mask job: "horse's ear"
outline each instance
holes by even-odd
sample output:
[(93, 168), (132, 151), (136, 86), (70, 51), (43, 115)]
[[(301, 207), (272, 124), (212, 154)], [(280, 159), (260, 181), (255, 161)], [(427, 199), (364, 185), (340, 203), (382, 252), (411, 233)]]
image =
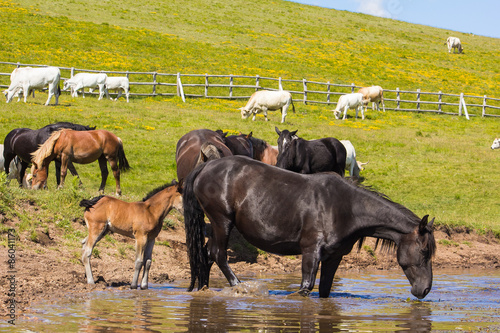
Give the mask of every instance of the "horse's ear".
[(246, 137), (248, 139), (252, 137), (253, 133), (254, 132), (250, 132)]
[(177, 190), (180, 194), (184, 194), (182, 193), (184, 180), (183, 178), (181, 179), (180, 179), (178, 183)]
[(275, 126), (275, 130), (278, 135), (281, 135), (281, 131)]
[(290, 132), (291, 137), (292, 136), (295, 136), (298, 131), (299, 130), (294, 130), (296, 131)]
[(428, 220), (429, 215), (425, 215), (422, 219), (419, 225), (419, 232), (420, 234), (424, 234), (426, 232), (431, 232), (432, 230), (433, 225), (434, 221), (434, 217), (429, 223)]

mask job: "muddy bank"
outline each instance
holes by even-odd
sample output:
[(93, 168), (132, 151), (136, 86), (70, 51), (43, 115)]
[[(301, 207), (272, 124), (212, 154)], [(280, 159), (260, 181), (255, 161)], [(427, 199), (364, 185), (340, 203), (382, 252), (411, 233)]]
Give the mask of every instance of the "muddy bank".
[[(47, 230), (39, 230), (36, 235), (21, 233), (15, 243), (15, 266), (13, 274), (9, 271), (8, 254), (7, 248), (3, 247), (0, 254), (0, 260), (3, 266), (0, 287), (2, 317), (6, 318), (11, 298), (9, 294), (9, 278), (14, 274), (15, 280), (15, 299), (18, 318), (26, 311), (30, 304), (38, 300), (55, 300), (69, 293), (84, 297), (91, 290), (102, 290), (110, 286), (128, 289), (133, 273), (134, 241), (119, 235), (111, 235), (97, 244), (98, 256), (91, 259), (96, 285), (87, 285), (81, 258), (80, 242), (70, 241), (62, 234), (62, 230), (52, 227)], [(480, 235), (467, 230), (451, 230), (444, 228), (438, 228), (435, 233), (438, 249), (432, 265), (435, 269), (446, 268), (500, 268), (500, 242), (491, 235)], [(186, 279), (186, 288), (188, 284), (189, 266), (186, 251), (184, 229), (178, 220), (176, 229), (162, 230), (157, 240), (153, 254), (153, 263), (150, 274), (150, 283), (164, 283), (169, 281)], [(255, 249), (246, 245), (235, 236), (230, 245), (230, 264), (236, 274), (250, 275), (263, 273), (267, 275), (291, 272), (300, 273), (301, 261), (300, 256), (280, 256), (269, 254), (258, 254)], [(400, 269), (394, 255), (373, 251), (375, 242), (368, 238), (360, 252), (354, 251), (345, 257), (338, 271), (373, 269), (387, 270), (392, 269)], [(86, 229), (81, 220), (74, 220), (74, 228), (86, 234)], [(17, 221), (3, 221), (4, 226), (15, 228)], [(215, 264), (212, 270), (212, 276), (223, 276)]]

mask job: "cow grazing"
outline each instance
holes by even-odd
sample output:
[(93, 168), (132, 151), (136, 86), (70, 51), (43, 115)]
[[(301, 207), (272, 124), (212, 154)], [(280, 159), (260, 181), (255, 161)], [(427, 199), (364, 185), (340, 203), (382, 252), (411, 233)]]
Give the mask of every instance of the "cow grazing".
[(447, 45), (449, 53), (451, 53), (452, 48), (453, 49), (453, 53), (455, 53), (455, 49), (459, 50), (458, 51), (458, 53), (464, 53), (463, 50), (460, 39), (456, 37), (448, 37), (446, 42), (445, 45)]
[(7, 103), (11, 101), (14, 96), (18, 95), (21, 90), (22, 90), (24, 97), (24, 102), (25, 102), (30, 91), (36, 89), (42, 89), (46, 86), (48, 86), (48, 98), (45, 105), (49, 105), (50, 100), (54, 95), (56, 100), (55, 105), (57, 105), (60, 92), (59, 82), (60, 80), (60, 70), (56, 67), (49, 67), (33, 68), (25, 67), (14, 70), (17, 72), (11, 74), (12, 81), (8, 89), (4, 91)]
[(493, 142), (492, 147), (491, 145), (491, 149), (499, 149), (500, 147), (500, 139), (498, 138), (496, 138)]
[[(15, 79), (15, 76), (26, 69), (32, 69), (32, 67), (19, 67), (14, 69), (10, 76), (10, 80), (11, 84)], [(22, 88), (13, 96), (18, 98), (18, 103), (20, 100), (20, 96), (23, 92)], [(33, 94), (33, 99), (35, 96), (35, 91), (33, 88), (31, 92), (28, 92), (28, 95)]]
[(365, 87), (358, 89), (358, 93), (364, 94), (363, 95), (364, 102), (367, 110), (368, 103), (372, 101), (372, 110), (375, 109), (374, 106), (375, 104), (378, 112), (380, 109), (380, 103), (382, 103), (383, 110), (385, 113), (385, 107), (383, 97), (383, 88), (379, 86), (373, 86), (369, 87)]
[(364, 104), (363, 93), (350, 93), (352, 94), (347, 94), (340, 96), (335, 110), (333, 110), (336, 119), (339, 119), (339, 114), (341, 114), (343, 109), (344, 113), (342, 120), (346, 120), (346, 114), (348, 109), (355, 109), (356, 111), (355, 117), (357, 118), (358, 114), (358, 110), (361, 110), (362, 118), (364, 120), (363, 102)]
[(348, 140), (340, 140), (340, 141), (344, 146), (346, 150), (346, 157), (345, 170), (349, 170), (350, 176), (355, 178), (359, 178), (360, 171), (364, 169), (364, 165), (368, 164), (368, 162), (364, 163), (360, 162), (356, 160), (356, 153), (354, 147), (350, 141)]
[(99, 96), (98, 100), (102, 99), (106, 90), (106, 83), (107, 75), (103, 73), (79, 73), (68, 79), (67, 78), (64, 82), (63, 92), (70, 88), (72, 97), (78, 97), (78, 90), (82, 89), (82, 95), (84, 99), (84, 88), (99, 88)]
[(255, 121), (256, 115), (258, 113), (263, 113), (267, 122), (268, 120), (267, 115), (267, 111), (281, 110), (282, 116), (281, 123), (284, 123), (290, 104), (294, 113), (295, 111), (291, 93), (287, 91), (273, 91), (261, 90), (253, 93), (245, 107), (240, 108), (242, 119), (247, 119), (252, 113), (253, 115), (252, 121)]
[(108, 76), (106, 79), (106, 94), (107, 98), (110, 98), (108, 92), (110, 90), (116, 91), (118, 94), (116, 98), (115, 97), (115, 102), (122, 94), (122, 89), (125, 94), (127, 102), (129, 102), (129, 79), (126, 77), (112, 77)]

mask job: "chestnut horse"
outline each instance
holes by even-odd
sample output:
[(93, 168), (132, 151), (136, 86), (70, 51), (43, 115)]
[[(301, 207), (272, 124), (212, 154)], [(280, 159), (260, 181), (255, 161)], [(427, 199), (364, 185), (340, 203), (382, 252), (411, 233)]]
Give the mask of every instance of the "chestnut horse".
[(108, 161), (112, 170), (116, 183), (116, 194), (121, 196), (120, 179), (120, 170), (127, 171), (130, 167), (123, 149), (123, 145), (121, 139), (109, 131), (103, 130), (81, 131), (75, 131), (68, 129), (64, 129), (53, 133), (39, 149), (33, 153), (33, 157), (32, 161), (34, 166), (32, 188), (35, 189), (46, 187), (48, 172), (48, 168), (51, 161), (57, 158), (61, 160), (61, 180), (59, 187), (63, 187), (69, 161), (81, 164), (87, 164), (98, 160), (101, 171), (101, 177), (102, 179), (99, 191), (103, 192), (105, 187), (107, 177), (109, 173), (107, 167), (106, 161)]
[(148, 277), (151, 264), (152, 253), (155, 240), (162, 228), (163, 221), (173, 207), (182, 213), (182, 197), (179, 184), (174, 180), (171, 184), (167, 184), (152, 191), (140, 202), (129, 203), (110, 196), (101, 196), (88, 200), (84, 199), (80, 202), (80, 206), (85, 208), (84, 218), (89, 232), (88, 236), (82, 241), (83, 247), (82, 261), (85, 267), (87, 283), (94, 284), (90, 260), (93, 249), (97, 242), (109, 232), (115, 232), (131, 238), (135, 238), (136, 244), (135, 269), (131, 285), (131, 289), (137, 289), (140, 272), (143, 268), (143, 277), (140, 285), (141, 289), (148, 289)]
[[(227, 256), (228, 237), (234, 226), (250, 244), (265, 251), (283, 255), (302, 255), (302, 281), (298, 293), (305, 296), (311, 292), (314, 286), (318, 269), (321, 262), (321, 274), (319, 286), (319, 297), (329, 297), (335, 273), (343, 257), (350, 252), (357, 241), (369, 236), (382, 240), (382, 245), (397, 248), (397, 260), (412, 286), (411, 293), (421, 300), (429, 293), (432, 285), (432, 258), (436, 247), (432, 226), (434, 220), (428, 222), (427, 214), (421, 219), (405, 207), (390, 200), (381, 194), (359, 186), (333, 173), (301, 174), (281, 169), (241, 156), (231, 156), (205, 163), (196, 168), (185, 180), (183, 192), (185, 228), (191, 271), (191, 283), (188, 290), (193, 290), (197, 278), (199, 289), (208, 285), (211, 266), (215, 261), (232, 287), (241, 282), (228, 265)], [(212, 232), (205, 246), (205, 215), (210, 219)]]
[[(57, 123), (46, 125), (45, 127), (35, 130), (27, 128), (17, 128), (8, 133), (4, 141), (4, 151), (5, 171), (8, 175), (10, 171), (9, 168), (10, 163), (17, 155), (21, 161), (21, 167), (18, 180), (20, 187), (25, 176), (25, 172), (31, 163), (31, 154), (37, 150), (50, 136), (55, 131), (65, 128), (72, 129), (78, 131), (84, 131), (93, 130), (96, 128), (67, 122), (57, 122)], [(57, 158), (55, 161), (56, 171), (56, 179), (58, 186), (60, 182), (60, 170), (61, 162)], [(72, 174), (76, 176), (77, 172), (72, 163), (68, 163), (68, 167)]]

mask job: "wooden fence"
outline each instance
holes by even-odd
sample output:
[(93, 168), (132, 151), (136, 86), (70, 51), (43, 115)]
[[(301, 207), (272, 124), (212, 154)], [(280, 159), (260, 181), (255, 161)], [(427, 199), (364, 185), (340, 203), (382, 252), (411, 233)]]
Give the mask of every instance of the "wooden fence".
[[(63, 80), (72, 76), (78, 72), (105, 73), (111, 76), (128, 76), (130, 83), (132, 96), (180, 96), (184, 102), (188, 98), (246, 99), (255, 91), (260, 89), (273, 90), (287, 90), (291, 92), (294, 102), (302, 102), (306, 104), (324, 104), (334, 108), (340, 95), (354, 92), (360, 87), (353, 83), (349, 85), (326, 82), (309, 81), (305, 79), (299, 80), (294, 80), (256, 76), (224, 75), (192, 74), (168, 74), (156, 72), (129, 72), (103, 71), (60, 67)], [(385, 110), (390, 110), (420, 112), (429, 112), (441, 114), (464, 115), (468, 120), (470, 116), (500, 117), (500, 99), (483, 96), (468, 95), (463, 93), (457, 94), (438, 92), (425, 92), (418, 89), (414, 91), (397, 89), (388, 89), (384, 87)], [(7, 62), (0, 62), (0, 87), (7, 88), (10, 82), (10, 74), (15, 67), (23, 66), (42, 67), (41, 65), (26, 64)]]

